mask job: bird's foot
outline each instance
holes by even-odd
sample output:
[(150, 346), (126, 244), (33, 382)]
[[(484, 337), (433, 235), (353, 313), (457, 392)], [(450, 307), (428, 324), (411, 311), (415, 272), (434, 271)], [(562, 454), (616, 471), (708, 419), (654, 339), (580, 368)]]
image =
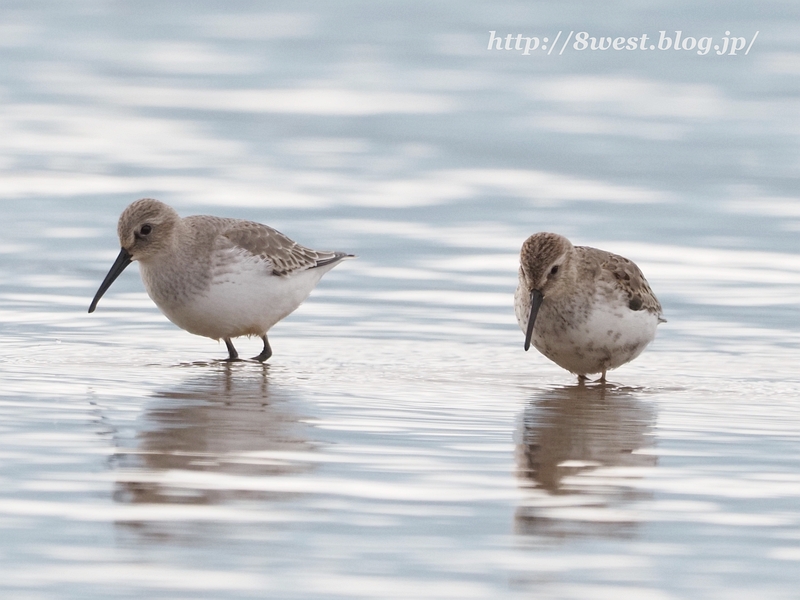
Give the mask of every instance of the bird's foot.
[(267, 360), (272, 356), (272, 351), (267, 338), (266, 334), (260, 337), (264, 343), (264, 347), (261, 353), (251, 359), (262, 363)]
[(235, 348), (230, 338), (223, 338), (230, 356), (226, 360), (225, 358), (225, 362), (235, 362), (239, 361), (238, 353)]

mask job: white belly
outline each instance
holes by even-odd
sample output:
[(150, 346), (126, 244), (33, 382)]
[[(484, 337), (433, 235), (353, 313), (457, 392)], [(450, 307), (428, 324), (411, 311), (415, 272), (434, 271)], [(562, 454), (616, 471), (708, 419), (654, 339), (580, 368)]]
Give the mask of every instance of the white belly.
[(169, 300), (153, 285), (144, 280), (148, 293), (166, 317), (178, 326), (191, 333), (215, 339), (230, 338), (246, 335), (261, 335), (267, 333), (272, 326), (295, 310), (308, 296), (328, 268), (324, 267), (300, 271), (286, 276), (276, 276), (266, 269), (263, 262), (256, 260), (246, 260), (214, 276), (206, 289), (174, 301)]
[(616, 368), (636, 358), (654, 338), (658, 321), (658, 317), (646, 311), (617, 310), (612, 311), (602, 307), (596, 307), (585, 322), (575, 327), (569, 328), (560, 335), (545, 326), (540, 329), (538, 319), (534, 330), (533, 343), (537, 349), (561, 367), (580, 375), (592, 374)]
[[(646, 310), (632, 311), (621, 301), (612, 306), (603, 302), (596, 302), (575, 314), (574, 307), (555, 306), (544, 299), (535, 323), (532, 339), (533, 346), (545, 356), (563, 368), (579, 375), (593, 374), (618, 367), (636, 358), (654, 338), (658, 322), (658, 316)], [(522, 331), (526, 330), (530, 305), (518, 294), (517, 316)], [(580, 313), (586, 316), (580, 319)]]

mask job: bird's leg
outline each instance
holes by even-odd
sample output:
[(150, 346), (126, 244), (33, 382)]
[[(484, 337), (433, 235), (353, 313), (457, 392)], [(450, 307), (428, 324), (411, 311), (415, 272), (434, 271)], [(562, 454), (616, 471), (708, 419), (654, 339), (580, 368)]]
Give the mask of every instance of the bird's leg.
[(603, 369), (601, 377), (598, 381), (600, 383), (606, 384), (606, 377), (607, 369)]
[(230, 338), (223, 338), (229, 353), (228, 361), (238, 361), (238, 353), (235, 348)]
[(261, 338), (264, 343), (264, 347), (261, 353), (257, 356), (252, 359), (260, 362), (264, 362), (272, 356), (272, 351), (265, 333)]
[(579, 384), (583, 384), (587, 381), (588, 377), (585, 375), (579, 374), (578, 376), (578, 380)]

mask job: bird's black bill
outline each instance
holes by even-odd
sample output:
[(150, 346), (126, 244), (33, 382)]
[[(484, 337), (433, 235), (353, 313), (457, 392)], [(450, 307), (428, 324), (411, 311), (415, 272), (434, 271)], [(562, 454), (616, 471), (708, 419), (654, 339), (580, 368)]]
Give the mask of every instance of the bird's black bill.
[(123, 247), (118, 256), (99, 288), (92, 301), (88, 311), (90, 314), (94, 311), (99, 300), (115, 280), (132, 261), (131, 255)]
[(535, 289), (531, 291), (530, 304), (531, 307), (527, 327), (524, 348), (525, 352), (529, 350), (536, 317), (544, 297), (540, 291)]

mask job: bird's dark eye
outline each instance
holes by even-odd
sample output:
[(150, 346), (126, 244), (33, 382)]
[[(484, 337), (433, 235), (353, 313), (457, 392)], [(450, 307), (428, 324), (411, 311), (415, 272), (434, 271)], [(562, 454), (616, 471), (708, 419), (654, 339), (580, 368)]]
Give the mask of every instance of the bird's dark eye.
[(554, 275), (558, 273), (559, 267), (560, 266), (556, 265), (552, 267), (550, 271), (550, 275)]
[(145, 224), (141, 227), (140, 231), (141, 235), (148, 235), (150, 234), (152, 230), (152, 226), (149, 224)]

